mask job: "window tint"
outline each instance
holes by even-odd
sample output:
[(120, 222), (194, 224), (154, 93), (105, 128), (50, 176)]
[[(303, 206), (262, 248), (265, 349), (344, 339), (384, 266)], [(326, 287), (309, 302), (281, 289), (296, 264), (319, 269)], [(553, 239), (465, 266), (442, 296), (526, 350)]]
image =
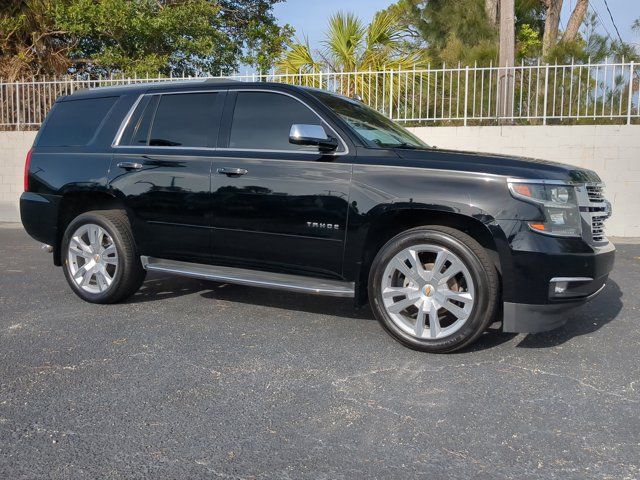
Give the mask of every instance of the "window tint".
[(160, 99), (152, 125), (149, 144), (155, 146), (212, 147), (217, 126), (217, 116), (215, 108), (216, 93), (190, 93), (188, 94), (175, 94), (163, 95)]
[(56, 103), (38, 140), (38, 146), (83, 146), (88, 144), (95, 135), (102, 122), (116, 101), (118, 97), (105, 97), (101, 98), (91, 98), (79, 100), (73, 100)]
[(309, 124), (318, 125), (322, 123), (319, 117), (303, 104), (295, 99), (285, 95), (265, 92), (238, 92), (233, 118), (229, 144), (229, 148), (268, 150), (308, 150), (317, 151), (316, 147), (300, 146), (289, 143), (289, 135), (292, 124)]

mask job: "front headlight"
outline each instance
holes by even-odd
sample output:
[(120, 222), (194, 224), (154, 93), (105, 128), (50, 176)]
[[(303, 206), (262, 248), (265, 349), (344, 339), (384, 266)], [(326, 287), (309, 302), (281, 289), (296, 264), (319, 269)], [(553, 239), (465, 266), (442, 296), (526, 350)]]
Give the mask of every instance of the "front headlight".
[(513, 197), (539, 205), (544, 216), (543, 221), (529, 221), (528, 225), (532, 230), (542, 233), (556, 236), (577, 237), (581, 236), (581, 217), (575, 187), (568, 184), (552, 184), (541, 181), (535, 181), (509, 180), (508, 185)]

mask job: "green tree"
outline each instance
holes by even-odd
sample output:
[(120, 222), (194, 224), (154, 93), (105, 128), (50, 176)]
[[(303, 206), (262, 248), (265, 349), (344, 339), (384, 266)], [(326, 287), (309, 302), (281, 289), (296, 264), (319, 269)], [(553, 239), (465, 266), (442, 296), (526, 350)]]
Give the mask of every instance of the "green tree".
[(497, 57), (497, 31), (488, 19), (483, 0), (400, 0), (386, 10), (400, 19), (406, 29), (411, 35), (412, 42), (424, 48), (434, 63), (456, 63), (460, 61), (471, 65), (475, 61), (486, 63)]
[[(484, 65), (497, 61), (498, 54), (497, 9), (498, 2), (494, 0), (399, 0), (385, 11), (394, 12), (410, 34), (411, 43), (426, 49), (430, 58), (436, 63), (456, 64), (460, 62), (467, 65), (477, 64)], [(560, 32), (560, 12), (563, 4), (563, 0), (515, 0), (516, 26), (516, 46), (518, 60), (531, 64), (543, 56), (546, 61), (570, 62), (572, 57), (576, 59), (602, 59), (606, 56), (631, 59), (636, 53), (629, 44), (609, 39), (598, 34), (595, 28), (593, 15), (588, 15), (588, 0), (579, 0), (575, 2), (564, 32)], [(640, 18), (637, 23), (640, 29)]]
[(230, 73), (243, 62), (266, 70), (281, 53), (292, 34), (290, 26), (279, 27), (272, 12), (274, 4), (281, 0), (20, 0), (0, 8), (0, 74), (7, 77), (34, 74), (58, 74), (67, 72), (94, 75), (116, 72), (131, 75)]
[(63, 39), (63, 32), (58, 31), (54, 23), (51, 13), (51, 9), (54, 4), (53, 0), (33, 0), (27, 1), (8, 2), (0, 5), (0, 78), (14, 80), (25, 74), (59, 73), (65, 71), (68, 65), (68, 49)]

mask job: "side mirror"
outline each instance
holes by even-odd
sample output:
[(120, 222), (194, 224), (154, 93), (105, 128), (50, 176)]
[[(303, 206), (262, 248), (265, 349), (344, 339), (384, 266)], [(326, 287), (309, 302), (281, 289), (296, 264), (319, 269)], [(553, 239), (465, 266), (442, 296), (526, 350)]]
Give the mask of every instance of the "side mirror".
[(336, 139), (328, 136), (324, 128), (320, 125), (298, 124), (293, 124), (290, 131), (289, 142), (296, 145), (313, 146), (317, 146), (321, 152), (332, 151), (337, 150), (338, 144)]

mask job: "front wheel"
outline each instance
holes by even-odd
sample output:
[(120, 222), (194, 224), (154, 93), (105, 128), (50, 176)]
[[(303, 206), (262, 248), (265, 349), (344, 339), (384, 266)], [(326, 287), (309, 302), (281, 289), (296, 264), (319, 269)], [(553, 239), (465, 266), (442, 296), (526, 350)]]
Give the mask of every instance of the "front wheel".
[(62, 243), (63, 266), (66, 279), (73, 290), (83, 300), (93, 303), (115, 303), (125, 299), (136, 292), (144, 280), (146, 273), (142, 266), (136, 249), (128, 219), (125, 213), (119, 210), (90, 211), (80, 215), (70, 222), (66, 229)]
[(456, 350), (473, 342), (490, 324), (495, 314), (499, 293), (497, 273), (488, 255), (481, 245), (468, 235), (448, 227), (431, 226), (411, 229), (400, 234), (389, 241), (378, 253), (372, 264), (368, 285), (370, 302), (375, 315), (390, 334), (405, 345), (421, 351), (442, 353)]

